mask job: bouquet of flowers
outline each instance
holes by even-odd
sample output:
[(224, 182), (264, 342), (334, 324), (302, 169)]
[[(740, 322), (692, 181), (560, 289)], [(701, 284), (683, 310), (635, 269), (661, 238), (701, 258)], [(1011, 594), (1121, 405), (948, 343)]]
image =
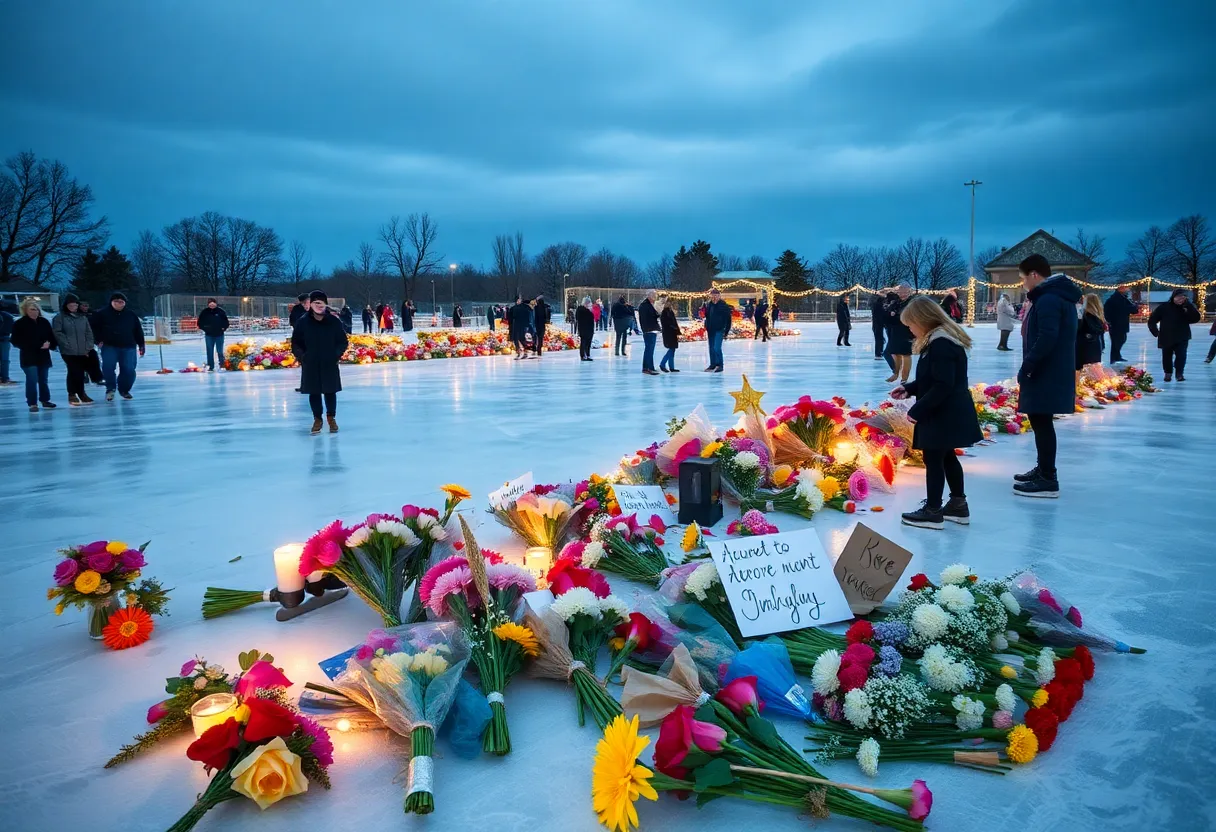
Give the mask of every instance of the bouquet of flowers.
[(907, 402), (884, 401), (864, 422), (872, 430), (897, 437), (904, 449), (904, 459), (914, 465), (923, 466), (923, 456), (921, 452), (912, 448), (914, 426), (907, 414), (910, 406)]
[(621, 511), (616, 501), (612, 482), (598, 474), (592, 473), (588, 479), (576, 484), (574, 491), (575, 499), (582, 504), (582, 508), (579, 528), (582, 535), (587, 536), (597, 522), (601, 523), (612, 516), (618, 516)]
[(164, 615), (168, 600), (168, 593), (157, 580), (149, 578), (140, 581), (141, 571), (146, 564), (144, 553), (148, 542), (133, 550), (123, 541), (96, 541), (59, 550), (62, 558), (54, 570), (54, 586), (47, 590), (47, 599), (56, 601), (55, 614), (60, 616), (67, 607), (89, 608), (88, 628), (91, 638), (102, 640), (110, 649), (125, 649), (147, 641), (153, 630), (152, 615)]
[(558, 599), (539, 613), (529, 605), (525, 609), (523, 624), (535, 635), (540, 644), (540, 654), (532, 663), (531, 670), (537, 677), (561, 680), (574, 686), (580, 725), (585, 724), (585, 711), (590, 711), (594, 721), (602, 728), (622, 712), (620, 705), (607, 691), (604, 684), (594, 673), (594, 658), (587, 653), (597, 642), (601, 646), (606, 639), (605, 621), (611, 621), (608, 632), (628, 615), (623, 604), (605, 593), (602, 599), (586, 587), (573, 587), (562, 594), (565, 599), (559, 606)]
[(414, 587), (406, 620), (409, 624), (425, 620), (425, 601), (420, 598), (418, 590), (422, 576), (431, 565), (436, 545), (447, 541), (451, 535), (448, 526), (458, 505), (471, 496), (468, 490), (457, 484), (447, 484), (440, 487), (446, 497), (442, 515), (434, 509), (408, 505), (402, 506), (402, 522), (412, 530), (421, 543), (407, 563), (406, 574), (406, 585)]
[(323, 572), (335, 575), (381, 616), (386, 627), (401, 625), (401, 605), (408, 579), (407, 572), (412, 557), (421, 544), (420, 538), (399, 518), (391, 515), (374, 514), (349, 530), (336, 520), (316, 533), (305, 543), (299, 569), (301, 575)]
[(574, 561), (580, 566), (590, 569), (598, 568), (642, 583), (655, 584), (669, 564), (662, 548), (667, 529), (661, 518), (654, 514), (646, 525), (641, 524), (635, 514), (613, 517), (595, 525), (588, 541), (572, 541), (562, 550), (560, 558)]
[(1135, 387), (1139, 391), (1145, 393), (1154, 393), (1160, 390), (1153, 385), (1153, 376), (1144, 368), (1129, 365), (1123, 368), (1122, 373)]
[(654, 443), (646, 448), (640, 449), (633, 454), (622, 458), (619, 463), (618, 474), (622, 483), (637, 485), (646, 485), (661, 484), (671, 478), (658, 467), (657, 461), (658, 443)]
[(243, 796), (255, 801), (262, 811), (284, 798), (305, 793), (311, 781), (329, 789), (327, 769), (333, 763), (333, 745), (326, 729), (288, 706), (285, 690), (291, 684), (282, 673), (264, 659), (253, 663), (233, 688), (240, 704), (226, 721), (209, 727), (187, 750), (187, 757), (216, 772), (205, 790), (191, 809), (170, 828), (170, 832), (188, 832), (210, 810), (225, 801)]
[(655, 454), (656, 465), (661, 473), (669, 477), (678, 477), (679, 465), (683, 460), (700, 453), (702, 448), (714, 440), (715, 432), (702, 406), (698, 405), (690, 415), (682, 420), (673, 420), (668, 423), (669, 439), (657, 448)]
[(556, 551), (572, 535), (573, 525), (582, 507), (582, 503), (572, 503), (570, 498), (552, 486), (538, 486), (532, 490), (522, 495), (512, 505), (489, 509), (490, 513), (503, 525), (518, 535), (529, 546), (540, 546)]
[(731, 521), (727, 528), (727, 534), (742, 536), (755, 536), (779, 533), (779, 529), (770, 523), (762, 512), (756, 509), (747, 510), (739, 519)]
[(755, 510), (788, 512), (809, 519), (824, 508), (825, 502), (823, 491), (817, 486), (816, 478), (819, 474), (812, 469), (799, 469), (783, 477), (781, 486), (773, 488), (759, 488), (751, 497), (741, 501), (741, 509), (745, 512)]
[[(411, 754), (407, 774), (405, 812), (426, 814), (434, 811), (433, 781), (435, 733), (447, 717), (463, 672), (469, 660), (469, 652), (458, 625), (452, 621), (401, 626), (373, 631), (347, 660), (346, 668), (333, 681), (333, 690), (377, 715), (390, 730), (410, 740)], [(327, 690), (314, 685), (312, 689)]]
[(836, 435), (842, 430), (846, 420), (843, 400), (821, 401), (814, 400), (809, 396), (803, 396), (794, 404), (777, 408), (765, 424), (772, 438), (777, 461), (794, 465), (805, 465), (829, 457)]
[(505, 563), (494, 553), (481, 550), (462, 516), (461, 522), (465, 553), (445, 559), (428, 571), (421, 581), (420, 591), (428, 608), (439, 618), (451, 617), (459, 624), (470, 647), (472, 664), (477, 668), (482, 690), (494, 712), (483, 738), (483, 750), (500, 756), (509, 753), (511, 746), (505, 710), (504, 692), (511, 679), (523, 666), (526, 659), (537, 657), (541, 648), (531, 630), (515, 622), (515, 609), (522, 594), (536, 590), (535, 579), (520, 567)]
[[(129, 760), (163, 740), (191, 728), (191, 708), (199, 700), (214, 693), (232, 693), (243, 676), (231, 677), (222, 666), (211, 664), (201, 657), (196, 657), (184, 663), (177, 675), (166, 679), (165, 691), (170, 697), (151, 706), (147, 713), (147, 722), (154, 727), (136, 737), (105, 764), (105, 768), (111, 768)], [(242, 673), (248, 673), (256, 663), (262, 662), (259, 671), (247, 679), (244, 686), (274, 686), (266, 684), (268, 668), (274, 660), (272, 655), (253, 650), (240, 654), (239, 660)]]

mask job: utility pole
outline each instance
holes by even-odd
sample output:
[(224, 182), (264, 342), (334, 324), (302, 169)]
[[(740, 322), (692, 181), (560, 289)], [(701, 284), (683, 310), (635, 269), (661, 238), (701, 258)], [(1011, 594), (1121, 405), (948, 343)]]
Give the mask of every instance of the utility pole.
[(963, 185), (971, 188), (971, 209), (970, 232), (970, 242), (968, 268), (969, 275), (968, 286), (968, 298), (966, 320), (967, 327), (974, 324), (976, 300), (976, 278), (974, 274), (974, 254), (975, 206), (976, 187), (984, 183), (974, 179)]

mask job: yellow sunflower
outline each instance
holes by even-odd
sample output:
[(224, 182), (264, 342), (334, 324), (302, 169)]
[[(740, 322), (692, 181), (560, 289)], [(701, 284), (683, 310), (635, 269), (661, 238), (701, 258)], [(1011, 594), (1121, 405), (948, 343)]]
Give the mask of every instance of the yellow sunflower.
[(1013, 727), (1007, 736), (1007, 744), (1006, 753), (1010, 760), (1019, 764), (1030, 763), (1038, 753), (1038, 744), (1037, 737), (1032, 730), (1025, 725), (1020, 724)]
[(89, 569), (82, 572), (75, 578), (74, 586), (77, 591), (83, 594), (89, 594), (97, 590), (102, 582), (100, 574), (94, 570)]
[(635, 802), (640, 796), (657, 801), (657, 793), (649, 782), (654, 773), (637, 763), (637, 758), (649, 743), (650, 737), (638, 737), (639, 717), (635, 714), (629, 722), (619, 714), (605, 730), (603, 738), (597, 743), (592, 789), (593, 807), (601, 823), (615, 832), (626, 832), (639, 825)]
[(514, 642), (520, 645), (526, 655), (533, 658), (540, 655), (541, 650), (539, 642), (531, 629), (512, 622), (505, 622), (492, 629), (492, 633), (501, 640)]
[(462, 500), (471, 498), (471, 494), (468, 490), (461, 486), (456, 484), (447, 484), (440, 487), (440, 490), (447, 494), (451, 498), (457, 500)]

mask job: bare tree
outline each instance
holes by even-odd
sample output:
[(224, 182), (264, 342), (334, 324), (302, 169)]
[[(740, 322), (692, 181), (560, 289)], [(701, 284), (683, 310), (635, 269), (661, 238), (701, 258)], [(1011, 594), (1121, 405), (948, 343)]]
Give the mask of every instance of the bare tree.
[(1172, 250), (1167, 233), (1155, 225), (1149, 228), (1136, 240), (1129, 244), (1126, 250), (1126, 259), (1121, 268), (1122, 274), (1129, 278), (1136, 279), (1153, 276), (1163, 269)]
[(752, 270), (769, 272), (770, 268), (770, 261), (766, 257), (759, 255), (750, 255), (747, 260), (745, 266), (746, 270)]
[(497, 235), (492, 244), (492, 249), (495, 266), (495, 275), (499, 278), (503, 295), (509, 297), (520, 292), (527, 259), (523, 247), (523, 233), (517, 231), (513, 237), (506, 235)]
[(1087, 234), (1083, 228), (1078, 228), (1071, 245), (1096, 265), (1090, 271), (1090, 276), (1096, 278), (1101, 277), (1105, 272), (1107, 264), (1105, 245), (1105, 237), (1097, 234)]
[(929, 244), (926, 254), (925, 268), (927, 288), (931, 290), (941, 290), (966, 284), (968, 275), (965, 259), (957, 247), (943, 236)]
[(576, 276), (585, 269), (587, 254), (585, 246), (571, 241), (547, 246), (535, 259), (535, 270), (540, 280), (541, 291), (551, 297), (556, 297), (562, 288), (564, 275)]
[(667, 288), (671, 285), (672, 269), (672, 259), (671, 255), (664, 253), (661, 257), (647, 264), (643, 271), (643, 280), (647, 285), (657, 288)]
[(1211, 259), (1216, 252), (1216, 239), (1211, 235), (1206, 218), (1202, 215), (1196, 214), (1179, 219), (1171, 226), (1167, 233), (1170, 250), (1168, 261), (1168, 270), (1182, 280), (1193, 285), (1201, 281), (1203, 276), (1212, 269)]
[(310, 270), (311, 258), (304, 243), (298, 240), (293, 240), (289, 246), (287, 254), (287, 275), (290, 279), (294, 288), (298, 289), (300, 285), (305, 279)]
[(823, 288), (842, 289), (850, 287), (861, 282), (865, 275), (865, 258), (861, 249), (856, 245), (838, 244), (814, 267)]
[(88, 249), (101, 247), (106, 241), (108, 222), (104, 216), (94, 220), (90, 215), (94, 200), (91, 189), (71, 176), (66, 166), (58, 161), (40, 160), (29, 150), (6, 159), (5, 172), (0, 172), (0, 281), (10, 280), (21, 266), (32, 266), (31, 278), (35, 283), (50, 282)]
[(587, 268), (589, 284), (597, 287), (624, 288), (636, 286), (641, 282), (642, 274), (636, 263), (626, 256), (616, 254), (604, 247), (589, 258)]
[(975, 261), (972, 265), (970, 276), (974, 276), (978, 279), (985, 279), (985, 274), (984, 267), (1003, 252), (1006, 248), (993, 245), (979, 250), (975, 255)]
[(745, 269), (745, 262), (740, 256), (729, 254), (719, 254), (717, 257), (719, 271), (740, 271)]
[(915, 289), (920, 290), (924, 281), (924, 270), (927, 253), (927, 242), (922, 238), (915, 238), (909, 237), (899, 248), (901, 268), (900, 280), (905, 281)]
[(239, 294), (254, 290), (278, 279), (283, 270), (283, 247), (281, 239), (273, 229), (261, 226), (255, 222), (208, 211), (198, 217), (181, 219), (163, 230), (164, 251), (170, 275), (181, 279), (189, 289), (216, 294), (222, 293)]
[(380, 226), (379, 237), (386, 247), (387, 260), (398, 272), (402, 280), (406, 299), (413, 298), (419, 274), (430, 272), (442, 263), (442, 255), (434, 250), (438, 232), (438, 225), (425, 212), (420, 215), (413, 212), (403, 220), (397, 215), (392, 216), (387, 224)]
[[(138, 278), (140, 288), (149, 302), (159, 295), (165, 293), (169, 286), (166, 253), (151, 230), (140, 231), (139, 237), (132, 247), (130, 259), (134, 271)], [(150, 302), (147, 308), (151, 308)]]

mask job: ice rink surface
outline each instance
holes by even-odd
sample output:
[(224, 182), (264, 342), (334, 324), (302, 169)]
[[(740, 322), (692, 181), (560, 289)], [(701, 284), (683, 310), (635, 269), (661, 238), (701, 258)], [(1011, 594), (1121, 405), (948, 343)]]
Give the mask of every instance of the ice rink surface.
[[(725, 344), (726, 373), (704, 375), (705, 344), (681, 345), (676, 376), (643, 377), (640, 338), (625, 359), (598, 351), (589, 365), (568, 351), (521, 363), (502, 356), (342, 368), (338, 435), (308, 436), (309, 414), (294, 371), (155, 376), (156, 347), (142, 364), (133, 400), (68, 409), (60, 360), (50, 376), (56, 412), (27, 413), (20, 386), (0, 389), (0, 441), (6, 601), (0, 608), (0, 708), (7, 748), (0, 758), (0, 830), (164, 829), (186, 811), (207, 782), (201, 766), (185, 759), (186, 736), (109, 772), (102, 763), (145, 724), (144, 714), (183, 661), (197, 654), (235, 670), (239, 650), (270, 650), (296, 684), (324, 678), (315, 663), (358, 642), (379, 620), (354, 597), (290, 623), (276, 623), (269, 604), (204, 623), (198, 608), (206, 585), (259, 590), (273, 583), (271, 551), (337, 518), (353, 522), (372, 511), (397, 512), (403, 503), (441, 505), (440, 484), (457, 481), (475, 494), (468, 513), (483, 544), (512, 554), (523, 548), (485, 514), (486, 493), (529, 469), (540, 483), (581, 479), (663, 436), (663, 422), (702, 403), (719, 428), (732, 424), (730, 396), (746, 372), (768, 411), (803, 394), (877, 403), (889, 389), (862, 322), (849, 349), (834, 346), (834, 325), (805, 325), (801, 337)], [(923, 474), (902, 468), (896, 493), (871, 499), (887, 510), (864, 521), (917, 554), (912, 569), (933, 573), (958, 560), (989, 576), (1032, 564), (1097, 627), (1149, 651), (1146, 656), (1099, 655), (1097, 676), (1051, 751), (1005, 777), (924, 764), (884, 764), (874, 785), (896, 787), (924, 777), (936, 795), (928, 828), (943, 830), (1216, 829), (1216, 494), (1216, 366), (1201, 363), (1210, 339), (1198, 325), (1185, 385), (1160, 383), (1159, 353), (1140, 325), (1124, 352), (1150, 370), (1166, 392), (1058, 421), (1062, 496), (1057, 501), (1014, 498), (1009, 477), (1034, 465), (1033, 438), (1003, 436), (964, 460), (973, 525), (939, 532), (900, 527), (898, 515), (923, 499)], [(332, 792), (313, 791), (261, 813), (250, 801), (230, 801), (209, 814), (197, 829), (393, 829), (589, 832), (597, 828), (588, 790), (597, 730), (577, 727), (571, 692), (520, 676), (506, 693), (514, 749), (507, 758), (464, 761), (438, 747), (434, 816), (403, 817), (403, 744), (384, 732), (337, 735)], [(150, 543), (146, 573), (174, 588), (169, 617), (158, 619), (151, 642), (114, 653), (87, 638), (82, 612), (55, 617), (45, 596), (59, 547), (103, 538)], [(639, 806), (643, 830), (801, 830), (811, 822), (789, 811), (720, 800), (702, 809), (663, 796)], [(969, 381), (994, 382), (1014, 376), (1021, 352), (999, 353), (991, 325), (975, 327)], [(858, 517), (825, 510), (812, 522), (830, 553), (838, 554)], [(169, 367), (203, 361), (201, 342), (165, 347)], [(842, 761), (824, 768), (842, 781), (865, 782), (855, 763)], [(859, 822), (831, 818), (817, 829), (862, 829)], [(785, 721), (782, 731), (801, 749), (802, 727)], [(776, 513), (782, 531), (804, 523)], [(611, 577), (618, 594), (631, 595), (630, 585)]]

